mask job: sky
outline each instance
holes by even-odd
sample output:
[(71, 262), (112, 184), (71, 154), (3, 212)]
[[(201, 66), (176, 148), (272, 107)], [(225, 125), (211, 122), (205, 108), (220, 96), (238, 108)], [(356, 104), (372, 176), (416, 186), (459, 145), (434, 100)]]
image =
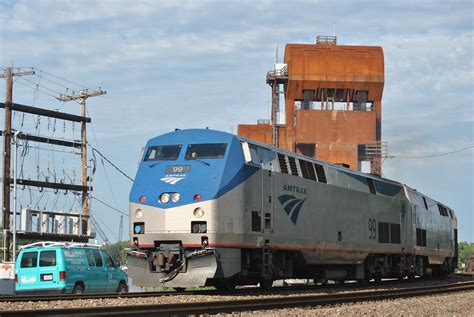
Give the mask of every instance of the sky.
[[(236, 133), (238, 123), (256, 123), (257, 119), (269, 118), (270, 102), (270, 87), (265, 84), (266, 73), (274, 66), (276, 45), (280, 62), (286, 43), (314, 43), (317, 35), (333, 35), (335, 29), (339, 45), (382, 45), (385, 56), (385, 85), (383, 97), (382, 139), (388, 142), (388, 154), (400, 158), (385, 159), (383, 166), (383, 176), (406, 184), (429, 196), (446, 204), (457, 212), (459, 224), (459, 240), (474, 242), (474, 149), (470, 149), (449, 155), (426, 158), (401, 158), (445, 153), (474, 146), (474, 121), (473, 88), (474, 76), (473, 1), (221, 1), (106, 1), (51, 1), (47, 0), (27, 1), (0, 0), (0, 67), (36, 67), (36, 75), (16, 79), (14, 86), (14, 101), (79, 114), (78, 103), (61, 103), (50, 97), (80, 89), (75, 83), (93, 90), (99, 87), (107, 91), (106, 95), (88, 99), (87, 106), (93, 124), (88, 130), (90, 143), (131, 177), (135, 175), (141, 148), (149, 138), (180, 128), (209, 128)], [(97, 157), (93, 196), (127, 214), (131, 182)], [(121, 214), (94, 200), (93, 213), (109, 240), (117, 241)], [(124, 218), (123, 239), (127, 238), (128, 219)], [(5, 87), (0, 82), (0, 96), (5, 95)], [(63, 166), (68, 166), (68, 160), (63, 160)], [(78, 171), (68, 171), (69, 177)], [(39, 126), (33, 119), (29, 124)]]

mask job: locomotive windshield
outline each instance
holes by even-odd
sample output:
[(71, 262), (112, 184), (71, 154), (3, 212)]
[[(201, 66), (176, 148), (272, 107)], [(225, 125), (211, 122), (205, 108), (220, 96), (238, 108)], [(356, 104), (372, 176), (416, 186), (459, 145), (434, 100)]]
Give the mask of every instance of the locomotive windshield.
[(156, 160), (175, 160), (178, 158), (182, 145), (162, 145), (158, 146), (153, 146), (149, 147), (146, 153), (145, 157), (145, 161)]
[(227, 144), (225, 143), (216, 143), (212, 144), (193, 144), (189, 145), (186, 154), (185, 159), (188, 160), (200, 159), (209, 158), (223, 158), (224, 156)]

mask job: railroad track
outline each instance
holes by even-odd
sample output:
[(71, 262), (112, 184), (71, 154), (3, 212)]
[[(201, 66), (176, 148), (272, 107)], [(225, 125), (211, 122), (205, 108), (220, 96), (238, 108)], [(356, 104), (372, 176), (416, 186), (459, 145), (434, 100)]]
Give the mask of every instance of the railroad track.
[(394, 284), (412, 284), (423, 280), (418, 279), (416, 280), (387, 280), (377, 283), (362, 284), (353, 282), (342, 284), (310, 285), (277, 286), (270, 289), (262, 289), (258, 287), (250, 287), (232, 290), (233, 291), (223, 291), (208, 289), (184, 291), (185, 292), (167, 291), (143, 292), (125, 293), (123, 294), (109, 293), (79, 294), (81, 295), (71, 294), (41, 295), (26, 295), (4, 296), (0, 296), (0, 302), (37, 302), (44, 301), (59, 300), (96, 299), (122, 298), (151, 297), (182, 295), (208, 295), (212, 296), (229, 295), (261, 295), (272, 294), (277, 295), (286, 292), (308, 291), (335, 288), (363, 288), (372, 285), (376, 287), (384, 286)]
[[(228, 295), (252, 295), (275, 294), (286, 292), (306, 291), (317, 290), (332, 288), (363, 288), (372, 285), (376, 287), (384, 286), (394, 284), (410, 284), (425, 281), (421, 279), (410, 280), (406, 279), (401, 281), (394, 279), (390, 279), (375, 283), (362, 284), (355, 282), (349, 282), (344, 284), (310, 285), (276, 286), (270, 289), (262, 289), (258, 287), (250, 287), (232, 290), (233, 291), (224, 291), (204, 289), (192, 290), (183, 292), (167, 291), (142, 292), (126, 293), (122, 294), (108, 293), (80, 294), (82, 295), (70, 294), (42, 295), (26, 295), (4, 296), (0, 296), (0, 302), (33, 302), (57, 300), (95, 299), (122, 298), (172, 296), (177, 294), (184, 295), (209, 295), (213, 296)], [(473, 275), (469, 275), (458, 273), (453, 276), (474, 279)], [(432, 282), (437, 279), (431, 279)]]
[(415, 287), (387, 290), (365, 291), (319, 295), (305, 295), (263, 298), (245, 299), (234, 299), (230, 301), (213, 301), (186, 303), (158, 304), (123, 306), (91, 307), (69, 308), (13, 311), (0, 311), (1, 316), (57, 316), (61, 315), (76, 316), (108, 316), (133, 314), (135, 316), (167, 316), (171, 314), (176, 315), (229, 313), (233, 312), (298, 307), (329, 305), (340, 303), (371, 301), (408, 297), (474, 290), (474, 281), (465, 282), (432, 286)]

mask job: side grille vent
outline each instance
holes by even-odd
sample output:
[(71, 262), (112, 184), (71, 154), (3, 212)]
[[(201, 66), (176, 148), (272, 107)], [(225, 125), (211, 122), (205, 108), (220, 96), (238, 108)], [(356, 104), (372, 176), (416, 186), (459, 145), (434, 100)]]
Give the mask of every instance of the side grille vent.
[(287, 164), (285, 158), (285, 156), (281, 154), (278, 154), (278, 158), (281, 172), (284, 173), (288, 174), (288, 169)]

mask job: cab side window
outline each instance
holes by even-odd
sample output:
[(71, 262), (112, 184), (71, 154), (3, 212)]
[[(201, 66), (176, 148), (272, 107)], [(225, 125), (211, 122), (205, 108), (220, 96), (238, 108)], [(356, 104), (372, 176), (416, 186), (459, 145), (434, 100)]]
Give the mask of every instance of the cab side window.
[(250, 145), (250, 150), (251, 154), (252, 164), (259, 166), (260, 166), (260, 161), (258, 155), (257, 148), (254, 146)]
[(88, 261), (89, 266), (95, 266), (94, 259), (94, 257), (91, 250), (87, 249), (85, 250)]
[(94, 257), (95, 261), (97, 267), (102, 267), (103, 265), (102, 257), (101, 256), (99, 250), (93, 250)]

